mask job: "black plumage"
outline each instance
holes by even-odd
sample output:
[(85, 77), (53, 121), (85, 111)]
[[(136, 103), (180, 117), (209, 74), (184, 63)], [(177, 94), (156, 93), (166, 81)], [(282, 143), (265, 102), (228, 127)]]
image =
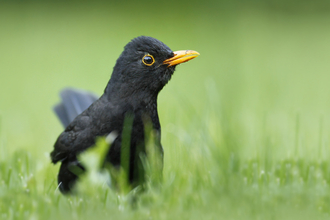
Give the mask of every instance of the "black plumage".
[[(162, 153), (163, 151), (160, 143), (161, 129), (157, 109), (157, 95), (171, 78), (177, 64), (187, 61), (199, 55), (196, 51), (183, 51), (173, 52), (168, 46), (156, 39), (149, 37), (142, 36), (134, 39), (125, 46), (124, 50), (118, 59), (115, 66), (111, 77), (106, 87), (102, 96), (96, 100), (95, 96), (86, 93), (82, 93), (72, 90), (65, 90), (62, 94), (62, 103), (55, 107), (56, 112), (64, 125), (68, 125), (65, 130), (61, 133), (56, 142), (51, 157), (53, 163), (62, 162), (58, 177), (59, 188), (64, 193), (69, 192), (73, 186), (78, 177), (77, 173), (72, 170), (78, 170), (83, 171), (85, 168), (81, 165), (77, 159), (77, 155), (95, 144), (95, 138), (99, 136), (105, 136), (112, 132), (116, 132), (118, 135), (112, 144), (110, 149), (106, 157), (106, 161), (110, 162), (115, 168), (120, 166), (122, 134), (125, 118), (132, 117), (132, 127), (130, 137), (129, 176), (129, 182), (134, 185), (140, 183), (143, 175), (140, 164), (140, 153), (145, 154), (144, 132), (146, 121), (151, 121), (152, 127), (156, 133), (156, 143)], [(78, 113), (79, 115), (72, 120)], [(92, 104), (87, 108), (90, 103)]]

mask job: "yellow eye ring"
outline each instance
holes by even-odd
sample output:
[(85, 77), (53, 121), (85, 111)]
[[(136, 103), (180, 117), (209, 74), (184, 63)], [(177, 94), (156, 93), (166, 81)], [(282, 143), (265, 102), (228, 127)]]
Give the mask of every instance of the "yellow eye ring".
[(155, 62), (155, 60), (152, 55), (148, 54), (147, 54), (142, 58), (142, 62), (147, 66), (150, 66), (154, 64)]

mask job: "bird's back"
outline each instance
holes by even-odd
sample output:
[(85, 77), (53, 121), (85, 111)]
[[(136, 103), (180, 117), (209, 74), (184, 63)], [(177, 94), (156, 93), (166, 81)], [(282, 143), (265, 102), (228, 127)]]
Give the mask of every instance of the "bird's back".
[[(95, 144), (95, 138), (101, 136), (106, 136), (113, 132), (118, 135), (111, 147), (111, 149), (107, 158), (114, 165), (118, 165), (121, 145), (121, 134), (124, 126), (131, 126), (130, 140), (132, 152), (133, 152), (137, 145), (144, 145), (144, 134), (145, 128), (144, 124), (146, 119), (151, 119), (152, 127), (160, 133), (160, 126), (158, 116), (157, 109), (152, 110), (148, 109), (148, 105), (138, 103), (135, 105), (129, 104), (130, 102), (125, 99), (113, 102), (109, 101), (107, 97), (103, 95), (73, 120), (59, 136), (54, 146), (54, 150), (51, 154), (51, 156), (53, 163), (67, 159), (75, 159), (76, 155)], [(132, 123), (125, 124), (125, 118), (128, 119), (128, 118), (132, 119)]]

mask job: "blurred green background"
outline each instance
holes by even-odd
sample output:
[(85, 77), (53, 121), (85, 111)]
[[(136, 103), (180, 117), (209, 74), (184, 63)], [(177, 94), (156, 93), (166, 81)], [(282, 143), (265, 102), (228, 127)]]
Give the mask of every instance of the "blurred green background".
[[(268, 161), (300, 160), (313, 162), (329, 161), (330, 107), (330, 6), (329, 1), (256, 1), (168, 1), (57, 1), (0, 1), (0, 127), (1, 143), (0, 160), (5, 161), (16, 151), (23, 149), (30, 154), (34, 163), (44, 166), (49, 163), (49, 153), (58, 135), (63, 129), (52, 111), (52, 106), (59, 101), (58, 94), (61, 89), (69, 86), (93, 91), (101, 95), (111, 75), (112, 69), (125, 44), (135, 37), (142, 35), (152, 36), (164, 42), (173, 50), (192, 49), (202, 54), (196, 59), (178, 67), (172, 79), (159, 95), (159, 111), (162, 128), (162, 140), (165, 150), (165, 175), (169, 176), (174, 165), (179, 171), (190, 166), (180, 161), (183, 154), (188, 157), (199, 153), (199, 148), (209, 150), (211, 143), (216, 147), (208, 153), (238, 157), (238, 165), (250, 160)], [(203, 163), (209, 154), (200, 154), (206, 157), (191, 163)], [(326, 167), (324, 181), (330, 180), (330, 175)], [(57, 169), (50, 168), (55, 179)], [(329, 197), (329, 188), (323, 192)], [(211, 140), (205, 141), (205, 136), (210, 136)]]

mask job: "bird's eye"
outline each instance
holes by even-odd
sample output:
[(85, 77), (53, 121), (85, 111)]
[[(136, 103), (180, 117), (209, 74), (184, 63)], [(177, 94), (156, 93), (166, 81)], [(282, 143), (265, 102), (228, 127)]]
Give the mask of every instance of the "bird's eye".
[(153, 65), (155, 61), (152, 55), (148, 54), (146, 55), (142, 58), (142, 62), (146, 65), (149, 66)]

